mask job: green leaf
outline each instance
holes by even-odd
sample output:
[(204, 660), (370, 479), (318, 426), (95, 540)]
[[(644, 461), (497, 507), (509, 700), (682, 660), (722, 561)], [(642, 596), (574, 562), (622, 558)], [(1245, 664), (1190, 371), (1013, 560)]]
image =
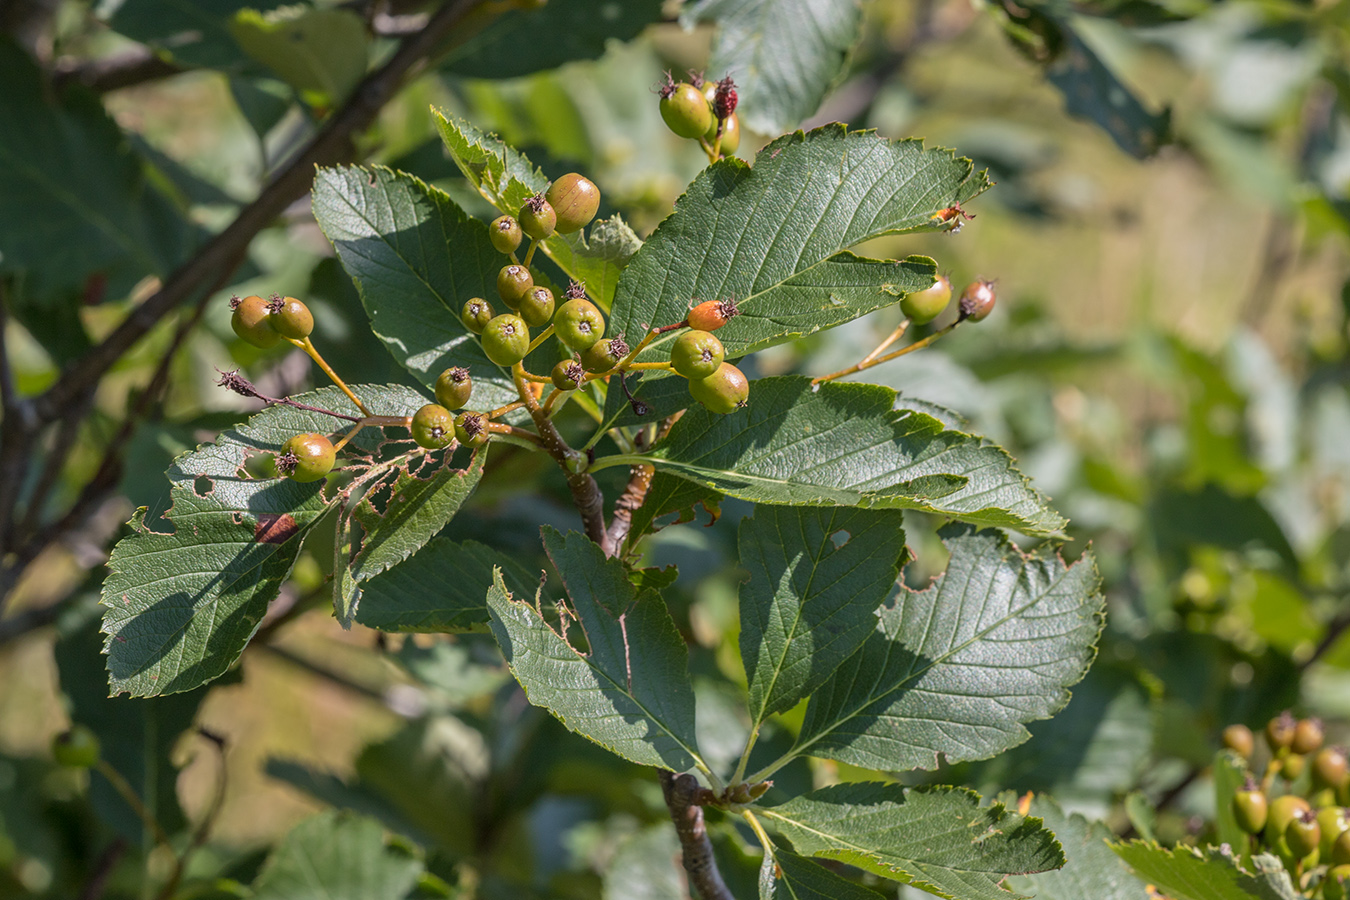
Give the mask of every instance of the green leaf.
[(1217, 842), (1245, 851), (1249, 846), (1246, 833), (1239, 826), (1233, 811), (1232, 803), (1237, 792), (1242, 789), (1248, 776), (1248, 766), (1241, 756), (1232, 750), (1224, 749), (1215, 755), (1212, 773), (1215, 793), (1215, 812), (1214, 821)]
[(342, 167), (317, 171), (313, 196), (314, 215), (356, 284), (374, 330), (393, 354), (421, 383), (431, 388), (443, 370), (456, 365), (470, 369), (474, 384), (473, 405), (488, 410), (518, 398), (509, 372), (491, 362), (482, 351), (479, 339), (465, 328), (459, 318), (464, 302), (478, 296), (498, 305), (495, 280), (504, 258), (490, 245), (485, 224), (467, 216), (445, 193), (409, 175), (382, 168)]
[(348, 10), (288, 6), (266, 13), (251, 9), (240, 10), (230, 23), (230, 31), (242, 49), (252, 57), (265, 65), (298, 91), (321, 93), (330, 104), (340, 102), (365, 75), (369, 40), (365, 25), (360, 16)]
[(748, 680), (750, 714), (756, 727), (766, 716), (789, 709), (814, 691), (877, 629), (875, 612), (893, 588), (907, 552), (900, 511), (835, 508), (792, 508), (759, 506), (754, 516), (741, 521), (738, 544), (741, 564), (750, 574), (740, 591), (740, 648)]
[[(646, 533), (658, 531), (667, 524), (693, 522), (698, 516), (697, 506), (709, 514), (709, 525), (720, 516), (720, 495), (682, 478), (658, 471), (653, 478), (643, 505), (633, 512), (628, 542), (630, 548)], [(657, 524), (657, 520), (672, 513), (679, 513), (672, 522)]]
[(188, 66), (223, 68), (236, 66), (245, 57), (230, 32), (230, 21), (240, 10), (268, 11), (282, 4), (287, 0), (194, 0), (190, 3), (179, 0), (126, 0), (115, 7), (108, 24), (115, 31), (146, 44)]
[[(439, 111), (434, 111), (437, 127), (451, 157), (467, 179), (485, 199), (503, 213), (516, 215), (527, 198), (547, 190), (550, 180), (522, 154), (493, 135), (485, 134), (466, 120), (448, 117)], [(594, 222), (586, 232), (552, 236), (541, 244), (543, 251), (571, 277), (585, 283), (591, 296), (606, 310), (610, 308), (621, 273), (643, 243), (618, 215), (611, 219)]]
[(501, 569), (508, 591), (529, 597), (539, 585), (539, 579), (505, 553), (474, 541), (457, 542), (439, 537), (433, 539), (407, 561), (365, 582), (355, 621), (368, 627), (392, 632), (452, 632), (485, 628), (490, 618), (484, 599), (485, 586), (492, 583), (494, 569)]
[(846, 879), (811, 860), (781, 849), (775, 848), (772, 858), (777, 868), (771, 889), (761, 888), (760, 900), (880, 900), (881, 894)]
[(22, 273), (22, 301), (48, 310), (64, 301), (72, 303), (88, 289), (108, 299), (123, 299), (147, 275), (166, 275), (192, 248), (201, 232), (189, 225), (147, 177), (145, 166), (96, 96), (81, 89), (69, 90), (56, 102), (32, 58), (7, 39), (0, 39), (0, 84), (4, 85), (5, 102), (0, 105), (0, 274)]
[(965, 789), (944, 787), (907, 789), (895, 784), (852, 783), (823, 788), (761, 812), (766, 825), (790, 841), (797, 853), (837, 860), (944, 897), (962, 900), (1012, 900), (1017, 896), (999, 887), (1006, 875), (1042, 872), (1063, 866), (1065, 859), (1058, 842), (1037, 818), (1021, 818), (998, 804), (981, 808), (979, 795)]
[(826, 505), (921, 509), (979, 524), (1010, 528), (1030, 534), (1047, 535), (1059, 532), (1065, 523), (1028, 484), (1005, 451), (982, 438), (944, 428), (936, 418), (915, 411), (895, 409), (898, 394), (885, 387), (855, 383), (825, 383), (814, 389), (807, 377), (787, 376), (753, 381), (748, 408), (724, 416), (697, 407), (689, 409), (651, 455), (636, 458), (718, 492), (759, 503), (801, 506)]
[(679, 863), (681, 849), (675, 831), (666, 822), (632, 833), (617, 846), (604, 877), (604, 891), (601, 900), (688, 900), (689, 894), (685, 874)]
[(567, 613), (584, 631), (586, 646), (583, 651), (569, 642), (569, 629), (554, 630), (529, 600), (515, 601), (497, 571), (487, 597), (492, 630), (511, 669), (532, 703), (549, 709), (567, 727), (632, 762), (680, 771), (702, 764), (695, 748), (694, 696), (687, 666), (687, 650), (660, 596), (648, 591), (637, 596), (625, 578), (619, 594), (597, 598), (590, 589), (605, 582), (606, 559), (598, 547), (579, 534), (564, 536), (545, 527), (545, 547), (569, 588), (571, 603)]
[(1078, 814), (1067, 815), (1053, 799), (1037, 795), (1030, 808), (1030, 813), (1042, 819), (1045, 826), (1054, 833), (1064, 849), (1067, 864), (1057, 871), (1010, 877), (1007, 884), (1010, 889), (1035, 896), (1040, 900), (1148, 900), (1152, 897), (1143, 883), (1133, 876), (1120, 858), (1113, 853), (1107, 841), (1115, 835), (1101, 822), (1090, 822)]
[(686, 26), (699, 22), (717, 22), (707, 77), (714, 80), (729, 72), (735, 79), (741, 102), (738, 114), (744, 126), (763, 134), (777, 134), (794, 127), (816, 112), (829, 89), (841, 78), (849, 51), (857, 40), (862, 19), (862, 6), (855, 0), (700, 0), (680, 16)]
[(1103, 599), (1095, 566), (1089, 556), (1068, 567), (1057, 557), (1024, 556), (999, 533), (949, 525), (940, 533), (951, 554), (947, 570), (921, 593), (902, 587), (880, 612), (877, 631), (812, 698), (793, 754), (821, 756), (869, 768), (889, 770), (936, 769), (941, 755), (950, 763), (987, 758), (1030, 737), (1024, 723), (1050, 717), (1070, 699), (1067, 687), (1079, 681), (1088, 669), (1102, 624)]
[(1154, 885), (1157, 890), (1177, 900), (1294, 900), (1302, 896), (1293, 888), (1288, 875), (1274, 858), (1264, 854), (1253, 859), (1260, 870), (1255, 874), (1242, 870), (1228, 849), (1210, 846), (1203, 849), (1180, 845), (1172, 851), (1152, 843), (1136, 841), (1108, 845), (1133, 869), (1136, 876)]
[[(760, 151), (753, 167), (738, 159), (728, 159), (706, 168), (625, 269), (613, 306), (609, 331), (639, 338), (653, 327), (682, 321), (692, 301), (736, 297), (741, 313), (717, 333), (732, 358), (846, 322), (872, 311), (898, 302), (904, 293), (932, 286), (935, 262), (922, 256), (897, 262), (868, 260), (843, 251), (873, 237), (939, 229), (935, 213), (977, 195), (990, 186), (985, 174), (974, 175), (971, 162), (943, 149), (925, 149), (920, 141), (890, 141), (871, 132), (853, 132), (838, 124), (779, 138)], [(641, 359), (658, 361), (676, 335), (674, 331), (653, 341)]]
[(396, 468), (391, 487), (392, 495), (377, 509), (371, 491), (362, 499), (352, 515), (365, 531), (361, 547), (351, 565), (352, 576), (358, 581), (366, 581), (407, 559), (419, 550), (447, 524), (473, 491), (482, 476), (487, 454), (486, 448), (474, 453), (466, 469), (456, 469), (451, 464), (451, 454), (426, 454), (412, 457)]
[[(114, 547), (103, 591), (105, 645), (112, 692), (144, 697), (189, 690), (222, 674), (235, 662), (256, 629), (298, 555), (303, 535), (335, 501), (324, 500), (321, 482), (302, 484), (282, 478), (252, 478), (243, 467), (248, 456), (276, 453), (287, 438), (302, 432), (329, 433), (336, 423), (330, 416), (287, 406), (274, 406), (255, 415), (244, 425), (224, 432), (214, 441), (176, 460), (169, 470), (172, 532), (155, 530), (143, 507), (132, 518), (133, 533)], [(424, 403), (423, 397), (404, 387), (360, 386), (355, 388), (376, 414), (407, 415)], [(356, 410), (337, 388), (327, 388), (294, 398), (299, 401), (349, 414)], [(366, 429), (353, 440), (355, 445), (371, 451), (381, 439), (377, 429)]]
[(386, 846), (382, 826), (370, 819), (329, 811), (306, 819), (292, 829), (273, 852), (253, 886), (252, 900), (368, 900), (372, 898), (401, 898), (411, 890), (422, 872), (422, 864), (405, 853)]
[(610, 41), (627, 41), (637, 36), (647, 25), (661, 21), (661, 0), (569, 0), (526, 10), (511, 10), (499, 15), (484, 29), (451, 51), (440, 65), (441, 70), (471, 78), (512, 78), (555, 67), (572, 60), (594, 59), (602, 55)]

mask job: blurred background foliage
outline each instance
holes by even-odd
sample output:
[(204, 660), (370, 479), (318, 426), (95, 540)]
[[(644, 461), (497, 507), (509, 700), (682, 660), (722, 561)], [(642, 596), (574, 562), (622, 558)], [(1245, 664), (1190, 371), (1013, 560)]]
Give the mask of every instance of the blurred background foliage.
[[(841, 121), (956, 148), (997, 180), (961, 233), (876, 241), (865, 253), (933, 255), (955, 283), (997, 277), (1001, 311), (985, 324), (865, 376), (946, 408), (1008, 448), (1072, 523), (1066, 557), (1093, 543), (1107, 587), (1110, 614), (1098, 661), (1066, 710), (1006, 756), (933, 774), (937, 782), (1045, 793), (1125, 834), (1135, 791), (1157, 806), (1160, 838), (1203, 834), (1214, 808), (1207, 769), (1226, 723), (1260, 724), (1285, 706), (1326, 718), (1332, 743), (1350, 738), (1350, 285), (1350, 6), (1342, 0), (1001, 0), (863, 0), (835, 57), (799, 60), (806, 100), (755, 96), (762, 62), (739, 57), (735, 19), (763, 3), (551, 0), (540, 10), (508, 9), (406, 86), (356, 140), (358, 157), (413, 172), (482, 216), (487, 211), (444, 156), (430, 122), (432, 103), (498, 132), (554, 176), (576, 168), (599, 183), (608, 206), (644, 233), (656, 226), (705, 158), (663, 128), (650, 87), (663, 71), (729, 65), (758, 128)], [(197, 693), (148, 701), (106, 700), (95, 604), (106, 550), (136, 505), (163, 510), (169, 460), (248, 414), (241, 398), (214, 387), (215, 370), (240, 367), (273, 396), (317, 383), (303, 354), (256, 350), (233, 338), (225, 299), (232, 293), (293, 293), (315, 308), (318, 344), (349, 381), (405, 380), (368, 329), (357, 296), (302, 201), (262, 231), (172, 358), (167, 389), (134, 431), (116, 492), (6, 584), (0, 654), (0, 897), (76, 897), (102, 874), (101, 897), (140, 897), (143, 865), (162, 876), (169, 862), (107, 783), (54, 767), (46, 746), (73, 718), (92, 725), (112, 760), (171, 829), (212, 816), (213, 828), (187, 873), (198, 897), (269, 896), (312, 835), (290, 829), (312, 812), (334, 806), (382, 822), (392, 836), (376, 867), (416, 896), (677, 898), (684, 890), (656, 779), (577, 738), (524, 700), (484, 637), (390, 637), (341, 630), (323, 610), (325, 559), (307, 556), (234, 678)], [(0, 9), (0, 267), (7, 357), (20, 397), (43, 391), (259, 191), (281, 160), (315, 132), (424, 4), (203, 2), (187, 7), (158, 0), (6, 0)], [(678, 565), (683, 576), (666, 597), (691, 642), (704, 748), (735, 753), (747, 725), (729, 685), (744, 681), (737, 655), (735, 529), (748, 506), (726, 500), (718, 520), (671, 525), (647, 542), (650, 565)], [(110, 369), (79, 429), (50, 437), (71, 450), (52, 482), (17, 485), (40, 521), (75, 501), (191, 309), (172, 314)], [(538, 522), (570, 523), (563, 483), (534, 456), (504, 452), (449, 536), (514, 540), (527, 567)], [(896, 325), (897, 309), (755, 356), (759, 374), (828, 372), (854, 361)], [(714, 817), (718, 851), (737, 896), (752, 896), (757, 859), (744, 835)], [(933, 523), (910, 516), (911, 585), (944, 567)], [(781, 772), (780, 788), (879, 777), (831, 762), (799, 763)], [(157, 77), (109, 88), (90, 69), (148, 47)], [(361, 838), (359, 818), (329, 822), (333, 848)], [(790, 741), (791, 717), (759, 746), (770, 754)], [(749, 133), (738, 154), (747, 161), (773, 133)], [(283, 849), (255, 883), (265, 854), (284, 838)]]

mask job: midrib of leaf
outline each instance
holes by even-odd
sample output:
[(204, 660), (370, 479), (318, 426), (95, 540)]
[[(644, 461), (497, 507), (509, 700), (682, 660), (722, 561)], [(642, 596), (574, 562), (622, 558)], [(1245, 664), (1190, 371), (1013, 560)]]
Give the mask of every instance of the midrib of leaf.
[(310, 886), (320, 889), (325, 897), (333, 900), (333, 896), (321, 876), (314, 860), (309, 853), (308, 846), (302, 845), (297, 848), (296, 858), (304, 865)]
[[(963, 650), (986, 637), (990, 633), (1040, 603), (1069, 574), (1067, 568), (1032, 600), (993, 623), (987, 628), (974, 634), (966, 641), (951, 648), (925, 666), (912, 672), (890, 689), (879, 694), (870, 695), (852, 711), (835, 719), (819, 731), (818, 735), (806, 743), (797, 745), (752, 779), (758, 779), (765, 773), (774, 771), (788, 761), (800, 755), (842, 725), (859, 715), (861, 710), (901, 690), (933, 668), (944, 663)], [(918, 644), (922, 644), (931, 629), (933, 617), (936, 613), (937, 604), (932, 604), (928, 624)], [(894, 648), (895, 641), (888, 641), (887, 661)], [(977, 566), (971, 566), (973, 574)], [(971, 579), (967, 579), (967, 591)]]

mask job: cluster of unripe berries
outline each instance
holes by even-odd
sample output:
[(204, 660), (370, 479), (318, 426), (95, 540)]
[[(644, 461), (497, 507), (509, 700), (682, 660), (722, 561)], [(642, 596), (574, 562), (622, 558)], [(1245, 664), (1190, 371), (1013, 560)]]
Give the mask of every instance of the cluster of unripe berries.
[(739, 146), (741, 137), (738, 118), (735, 112), (738, 100), (735, 84), (729, 76), (717, 81), (706, 81), (701, 73), (691, 72), (689, 82), (676, 82), (667, 71), (664, 81), (655, 88), (660, 97), (659, 108), (663, 119), (672, 132), (681, 137), (701, 141), (709, 147), (718, 149), (720, 155), (733, 154)]
[(232, 313), (231, 324), (234, 331), (243, 341), (260, 348), (270, 348), (285, 339), (303, 341), (313, 332), (314, 316), (303, 302), (293, 297), (274, 294), (267, 299), (254, 295), (243, 298), (233, 297), (230, 302)]
[[(1350, 894), (1350, 777), (1350, 761), (1344, 748), (1324, 745), (1323, 723), (1314, 718), (1296, 719), (1287, 710), (1267, 723), (1263, 734), (1269, 753), (1264, 775), (1259, 781), (1250, 774), (1232, 801), (1232, 812), (1240, 829), (1251, 835), (1254, 843), (1279, 857), (1303, 889), (1324, 900), (1345, 900)], [(1231, 725), (1223, 731), (1223, 742), (1250, 764), (1256, 752), (1256, 738), (1245, 725)], [(1285, 792), (1272, 797), (1277, 777), (1282, 781)]]
[[(947, 308), (953, 292), (950, 280), (944, 275), (939, 275), (933, 286), (924, 290), (908, 294), (901, 300), (901, 309), (905, 316), (916, 325), (924, 325), (935, 319)], [(977, 280), (966, 286), (958, 299), (959, 320), (981, 321), (993, 311), (996, 301), (996, 294), (993, 281)]]

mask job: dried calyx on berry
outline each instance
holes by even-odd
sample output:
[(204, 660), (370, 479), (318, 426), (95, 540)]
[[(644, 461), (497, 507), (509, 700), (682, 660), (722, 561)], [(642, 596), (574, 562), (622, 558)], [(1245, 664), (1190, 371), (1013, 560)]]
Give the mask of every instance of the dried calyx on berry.
[(543, 240), (555, 232), (557, 224), (557, 215), (553, 207), (541, 192), (528, 199), (521, 208), (517, 217), (521, 228), (525, 235), (535, 240)]
[(270, 321), (271, 315), (268, 302), (256, 294), (244, 298), (232, 297), (229, 304), (232, 310), (231, 324), (232, 328), (239, 338), (256, 347), (264, 349), (274, 346), (282, 340), (281, 335), (273, 329)]
[(486, 443), (489, 437), (486, 418), (481, 414), (469, 412), (463, 412), (454, 418), (455, 435), (461, 444), (473, 448), (479, 447)]
[(690, 311), (685, 321), (690, 327), (698, 330), (711, 332), (717, 330), (740, 313), (734, 295), (721, 300), (712, 300), (697, 304)]
[(570, 359), (561, 361), (555, 365), (551, 372), (551, 381), (557, 390), (568, 391), (577, 389), (583, 382), (586, 376), (586, 372), (579, 362)]
[(438, 403), (450, 410), (458, 410), (467, 405), (472, 394), (473, 385), (469, 370), (463, 367), (452, 367), (442, 372), (435, 385), (435, 394)]
[(315, 433), (305, 433), (293, 436), (284, 443), (275, 461), (277, 471), (295, 481), (305, 483), (316, 481), (326, 476), (333, 468), (336, 458), (336, 449), (327, 436)]
[(268, 304), (269, 315), (268, 322), (275, 331), (284, 337), (300, 341), (306, 338), (313, 332), (314, 324), (313, 315), (304, 303), (296, 298), (287, 296), (283, 297), (277, 294), (273, 294)]
[(584, 283), (576, 280), (571, 280), (568, 286), (564, 292), (564, 296), (566, 300), (586, 299), (586, 289)]
[(713, 113), (719, 119), (725, 120), (735, 112), (738, 102), (738, 96), (733, 79), (729, 75), (718, 81), (712, 104)]
[(959, 321), (969, 320), (978, 322), (988, 317), (992, 312), (996, 304), (995, 281), (978, 280), (966, 286), (959, 299)]
[(695, 139), (701, 137), (715, 121), (712, 109), (702, 90), (686, 82), (676, 83), (670, 73), (666, 72), (664, 81), (655, 88), (660, 96), (660, 111), (663, 119), (672, 132), (681, 137)]

